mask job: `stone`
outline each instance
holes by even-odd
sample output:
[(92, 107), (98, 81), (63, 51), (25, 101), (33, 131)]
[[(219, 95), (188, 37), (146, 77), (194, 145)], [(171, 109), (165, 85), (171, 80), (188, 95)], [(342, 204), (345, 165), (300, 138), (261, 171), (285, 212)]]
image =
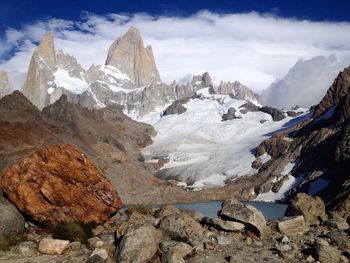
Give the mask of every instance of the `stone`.
[(349, 263), (350, 261), (346, 256), (342, 255), (340, 257), (339, 263)]
[(158, 209), (155, 213), (155, 217), (158, 218), (163, 218), (170, 215), (177, 214), (181, 214), (181, 212), (176, 206), (172, 205), (167, 205)]
[(313, 255), (309, 255), (308, 257), (307, 255), (306, 262), (311, 262), (309, 263), (315, 262), (315, 259), (311, 256)]
[(319, 238), (318, 237), (315, 241), (315, 244), (321, 246), (329, 246), (329, 244), (326, 240)]
[(266, 106), (262, 106), (264, 107), (259, 108), (259, 111), (269, 114), (270, 114), (274, 122), (275, 121), (279, 121), (284, 119), (285, 118), (286, 118), (283, 111), (278, 109)]
[(163, 113), (163, 116), (165, 116), (173, 114), (181, 114), (187, 111), (187, 108), (183, 106), (185, 104), (189, 102), (190, 100), (190, 98), (188, 96), (187, 98), (183, 98), (175, 101), (170, 105), (167, 107)]
[(203, 231), (204, 231), (203, 227), (196, 221), (186, 213), (181, 213), (179, 214), (174, 214), (164, 217), (161, 222), (160, 227), (163, 231), (173, 239), (183, 241), (185, 242), (197, 239), (202, 240), (204, 235)]
[(226, 121), (231, 120), (238, 118), (235, 114), (236, 112), (237, 111), (233, 108), (229, 108), (229, 109), (226, 114), (223, 114), (222, 117), (222, 121)]
[(138, 87), (148, 85), (153, 82), (159, 82), (161, 81), (159, 73), (154, 60), (152, 48), (151, 46), (144, 47), (143, 41), (139, 31), (135, 27), (131, 27), (125, 34), (112, 43), (109, 49), (106, 61), (106, 65), (110, 65), (114, 66), (120, 70), (121, 72), (126, 73), (129, 77)]
[(206, 216), (202, 215), (204, 214), (198, 211), (194, 210), (192, 210), (185, 209), (182, 211), (188, 214), (195, 220), (200, 223), (204, 218)]
[(315, 249), (315, 259), (323, 263), (335, 263), (340, 261), (341, 252), (339, 250), (334, 247), (330, 246), (326, 246), (318, 245)]
[(229, 245), (233, 242), (232, 241), (229, 237), (222, 236), (218, 236), (216, 237), (218, 245), (224, 245), (222, 246)]
[(108, 253), (105, 249), (101, 248), (95, 248), (87, 260), (86, 263), (105, 263), (108, 259)]
[(64, 253), (69, 247), (70, 246), (70, 242), (67, 240), (63, 240), (47, 238), (44, 238), (39, 242), (38, 251), (43, 254), (54, 255), (60, 255)]
[(322, 222), (327, 221), (327, 215), (325, 211), (325, 205), (321, 198), (317, 197), (313, 197), (304, 193), (298, 193), (291, 201), (286, 211), (285, 215), (290, 216), (303, 215), (306, 223), (312, 225), (318, 225)]
[(98, 236), (102, 234), (104, 230), (104, 227), (102, 225), (98, 225), (97, 227), (92, 230), (93, 234), (96, 236)]
[(77, 251), (81, 249), (82, 247), (82, 246), (81, 242), (77, 241), (72, 242), (70, 243), (70, 247), (72, 251)]
[(243, 223), (236, 222), (223, 220), (219, 218), (208, 218), (204, 219), (204, 220), (206, 224), (214, 226), (217, 230), (224, 231), (232, 231), (232, 232), (236, 231), (240, 231), (244, 230), (245, 226)]
[(258, 236), (263, 236), (266, 230), (267, 225), (266, 224), (266, 220), (262, 212), (258, 210), (251, 205), (243, 204), (233, 199), (227, 199), (222, 205), (221, 211), (219, 212), (221, 219), (235, 221), (245, 224), (246, 229), (250, 230)]
[(253, 103), (249, 101), (248, 102), (244, 104), (239, 107), (241, 110), (239, 111), (243, 114), (245, 114), (249, 112), (255, 112), (259, 111), (259, 107)]
[(181, 242), (174, 242), (172, 246), (168, 247), (167, 251), (166, 252), (162, 254), (161, 261), (163, 263), (185, 263), (184, 257), (192, 253), (193, 249), (191, 246), (185, 243)]
[(87, 244), (86, 244), (89, 249), (92, 249), (99, 248), (103, 247), (104, 243), (99, 237), (93, 237), (87, 240)]
[(330, 213), (327, 221), (325, 221), (325, 225), (326, 225), (335, 229), (341, 230), (345, 230), (349, 228), (349, 224), (347, 223), (345, 219), (339, 216), (335, 213)]
[(24, 230), (25, 222), (24, 218), (14, 205), (4, 198), (0, 196), (0, 239), (5, 238), (10, 235), (15, 234), (22, 234)]
[(278, 228), (281, 233), (290, 236), (302, 235), (309, 230), (306, 224), (303, 216), (296, 216), (294, 217), (286, 217), (279, 221), (278, 222)]
[(35, 242), (29, 241), (24, 241), (26, 242), (22, 242), (16, 246), (16, 250), (15, 248), (16, 254), (17, 254), (23, 257), (30, 257), (36, 255), (38, 250), (37, 249), (37, 245)]
[(19, 210), (26, 214), (36, 221), (48, 226), (54, 226), (61, 222), (67, 222), (76, 221), (86, 223), (94, 222), (101, 223), (120, 208), (122, 204), (118, 194), (110, 182), (100, 170), (95, 165), (90, 159), (74, 147), (68, 144), (61, 144), (57, 145), (50, 145), (11, 165), (4, 171), (1, 183), (4, 191), (12, 202), (17, 206)]
[(161, 232), (150, 225), (144, 225), (136, 229), (129, 228), (127, 232), (123, 237), (120, 243), (120, 247), (116, 255), (119, 263), (145, 263), (151, 260), (156, 253), (160, 242), (161, 236)]

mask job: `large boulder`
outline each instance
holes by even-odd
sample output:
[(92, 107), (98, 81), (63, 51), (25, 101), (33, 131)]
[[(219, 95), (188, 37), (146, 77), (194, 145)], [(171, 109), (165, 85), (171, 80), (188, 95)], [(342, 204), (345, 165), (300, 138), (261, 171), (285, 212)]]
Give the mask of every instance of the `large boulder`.
[(119, 263), (144, 263), (148, 262), (153, 258), (156, 253), (158, 249), (161, 237), (161, 232), (150, 225), (144, 225), (136, 229), (130, 227), (127, 232), (121, 241), (119, 250), (117, 252), (117, 258)]
[(226, 114), (223, 114), (222, 117), (222, 121), (226, 121), (238, 118), (235, 114), (236, 112), (237, 111), (233, 108), (229, 108), (229, 109)]
[(259, 108), (260, 111), (268, 114), (272, 116), (273, 121), (279, 121), (284, 119), (285, 117), (284, 112), (281, 110), (274, 108), (266, 106), (262, 106), (264, 107)]
[(306, 224), (303, 216), (296, 216), (294, 217), (286, 217), (279, 221), (278, 222), (278, 228), (281, 233), (290, 236), (302, 235), (309, 230)]
[(72, 146), (67, 144), (60, 145), (50, 145), (38, 151), (16, 163), (8, 167), (3, 174), (1, 184), (8, 197), (16, 206), (19, 210), (28, 215), (35, 220), (47, 226), (54, 226), (61, 222), (66, 222), (77, 221), (87, 223), (93, 222), (100, 223), (107, 219), (110, 215), (118, 210), (122, 204), (117, 192), (109, 181), (88, 157)]
[(44, 254), (53, 255), (60, 255), (62, 254), (69, 249), (70, 245), (70, 241), (66, 240), (55, 239), (49, 238), (43, 238), (39, 243), (38, 249), (40, 253)]
[(243, 204), (233, 199), (227, 199), (222, 205), (221, 211), (219, 211), (220, 217), (225, 220), (229, 220), (243, 223), (247, 229), (254, 233), (258, 236), (263, 236), (266, 229), (266, 220), (262, 212), (252, 206), (247, 204)]
[(163, 218), (161, 222), (160, 227), (165, 233), (175, 240), (187, 242), (190, 241), (199, 240), (203, 239), (204, 234), (203, 233), (204, 230), (202, 226), (190, 216), (184, 212), (180, 214), (172, 214)]
[(15, 234), (19, 234), (23, 233), (24, 229), (24, 225), (25, 221), (23, 216), (21, 214), (16, 208), (15, 206), (5, 199), (1, 197), (0, 198), (0, 239), (8, 237), (10, 235)]
[(286, 211), (285, 215), (290, 216), (303, 215), (307, 224), (314, 225), (318, 225), (323, 221), (327, 220), (327, 215), (325, 211), (325, 205), (321, 198), (317, 197), (313, 197), (307, 194), (303, 193), (298, 193), (291, 201)]
[(174, 114), (181, 114), (187, 111), (187, 108), (183, 106), (185, 104), (189, 102), (191, 98), (190, 97), (186, 97), (175, 101), (170, 105), (167, 107), (163, 114), (163, 116)]

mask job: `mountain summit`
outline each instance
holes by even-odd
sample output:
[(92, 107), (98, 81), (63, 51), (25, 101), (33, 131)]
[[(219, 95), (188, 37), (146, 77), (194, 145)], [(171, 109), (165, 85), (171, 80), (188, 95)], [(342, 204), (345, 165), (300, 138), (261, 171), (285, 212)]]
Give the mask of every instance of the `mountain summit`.
[(153, 82), (159, 82), (161, 81), (159, 73), (155, 63), (152, 48), (151, 46), (144, 47), (143, 40), (138, 29), (131, 27), (124, 35), (119, 38), (111, 45), (109, 49), (108, 54), (106, 61), (106, 65), (110, 65), (116, 67), (122, 72), (126, 73), (134, 83), (137, 86), (143, 86), (151, 84)]

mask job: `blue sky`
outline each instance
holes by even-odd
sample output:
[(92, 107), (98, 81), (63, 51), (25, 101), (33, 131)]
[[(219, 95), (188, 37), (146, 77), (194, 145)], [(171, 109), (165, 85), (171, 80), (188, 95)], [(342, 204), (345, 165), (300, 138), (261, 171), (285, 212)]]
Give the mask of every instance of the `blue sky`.
[(28, 0), (1, 0), (1, 31), (3, 32), (8, 27), (18, 27), (24, 24), (49, 17), (57, 17), (74, 20), (79, 19), (82, 11), (92, 12), (96, 14), (119, 13), (124, 12), (128, 13), (145, 12), (155, 15), (178, 15), (187, 16), (204, 9), (220, 13), (241, 13), (253, 11), (261, 13), (272, 12), (282, 17), (305, 19), (316, 21), (349, 21), (350, 0), (335, 0), (331, 1), (319, 0), (250, 0), (220, 0), (216, 1), (208, 0), (174, 0), (170, 1), (162, 0), (73, 0), (66, 1)]
[(50, 30), (54, 33), (56, 50), (61, 49), (75, 56), (85, 69), (93, 63), (98, 64), (104, 63), (110, 44), (132, 26), (139, 28), (146, 45), (152, 45), (157, 65), (163, 81), (169, 84), (173, 80), (180, 80), (188, 74), (200, 74), (208, 70), (216, 82), (237, 80), (257, 91), (264, 89), (277, 79), (282, 78), (299, 59), (309, 59), (314, 57), (335, 55), (339, 64), (339, 69), (350, 61), (350, 24), (349, 20), (350, 0), (321, 1), (311, 0), (278, 1), (274, 0), (216, 1), (211, 0), (191, 1), (180, 0), (176, 1), (106, 0), (72, 0), (68, 1), (18, 0), (1, 0), (0, 29), (0, 70), (25, 74), (32, 54), (43, 34)]

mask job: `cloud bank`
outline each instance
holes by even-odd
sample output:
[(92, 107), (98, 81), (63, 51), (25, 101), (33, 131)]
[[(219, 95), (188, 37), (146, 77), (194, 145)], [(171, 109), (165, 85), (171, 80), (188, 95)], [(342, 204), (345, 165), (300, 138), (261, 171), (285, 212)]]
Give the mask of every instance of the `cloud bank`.
[(262, 92), (262, 96), (265, 103), (272, 106), (281, 108), (283, 107), (288, 109), (297, 105), (306, 108), (319, 102), (323, 97), (330, 86), (333, 82), (339, 71), (346, 66), (345, 61), (339, 61), (334, 55), (327, 57), (320, 56), (307, 60), (299, 60), (288, 72), (285, 77), (271, 84), (270, 87)]
[(0, 54), (2, 58), (8, 58), (1, 62), (0, 69), (18, 72), (26, 72), (32, 53), (44, 33), (52, 30), (56, 39), (56, 49), (63, 49), (76, 57), (83, 67), (88, 68), (92, 63), (101, 64), (105, 62), (109, 46), (118, 37), (127, 31), (130, 26), (135, 26), (140, 30), (146, 45), (152, 45), (157, 65), (163, 81), (167, 83), (180, 79), (189, 74), (198, 74), (208, 70), (216, 82), (234, 80), (238, 80), (256, 91), (260, 91), (268, 86), (277, 79), (281, 79), (299, 59), (309, 59), (316, 56), (328, 56), (334, 54), (340, 61), (350, 61), (350, 23), (318, 22), (303, 20), (281, 18), (271, 14), (246, 13), (240, 14), (220, 14), (207, 11), (202, 11), (189, 17), (167, 16), (153, 16), (146, 14), (110, 14), (102, 16), (89, 13), (84, 13), (79, 21), (71, 21), (54, 18), (25, 25), (21, 28), (8, 28), (5, 39), (0, 39)]

